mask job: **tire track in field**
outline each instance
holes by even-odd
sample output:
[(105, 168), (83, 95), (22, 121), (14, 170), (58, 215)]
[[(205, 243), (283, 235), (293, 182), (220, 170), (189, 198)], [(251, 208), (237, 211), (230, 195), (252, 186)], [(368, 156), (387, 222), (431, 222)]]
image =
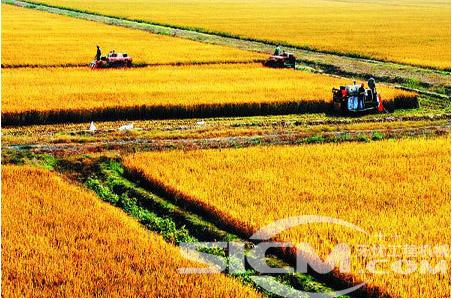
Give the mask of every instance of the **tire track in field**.
[[(363, 58), (355, 57), (303, 48), (290, 45), (284, 45), (286, 50), (294, 53), (302, 63), (326, 73), (344, 76), (357, 77), (363, 79), (373, 77), (379, 81), (387, 83), (398, 84), (406, 88), (412, 88), (413, 83), (416, 83), (416, 89), (423, 91), (437, 92), (441, 90), (440, 94), (450, 97), (450, 71), (444, 71), (427, 68)], [(148, 22), (141, 20), (132, 20), (72, 9), (67, 8), (35, 3), (31, 1), (9, 0), (2, 0), (3, 3), (29, 8), (56, 14), (119, 26), (160, 34), (184, 38), (201, 42), (238, 48), (244, 50), (265, 53), (272, 53), (277, 42), (238, 37), (223, 33), (208, 33), (198, 29), (194, 30), (171, 25)]]

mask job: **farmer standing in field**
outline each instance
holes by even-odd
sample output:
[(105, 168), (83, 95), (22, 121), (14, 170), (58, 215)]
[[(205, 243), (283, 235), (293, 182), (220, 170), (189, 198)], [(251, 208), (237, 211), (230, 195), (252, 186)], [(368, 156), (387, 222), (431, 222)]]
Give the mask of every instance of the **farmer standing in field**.
[(368, 86), (371, 90), (372, 97), (372, 101), (376, 102), (376, 83), (374, 78), (370, 78), (368, 81)]
[(281, 49), (279, 45), (275, 48), (274, 55), (275, 55), (279, 56), (281, 53)]
[(99, 46), (97, 45), (96, 59), (98, 62), (101, 58), (101, 50)]

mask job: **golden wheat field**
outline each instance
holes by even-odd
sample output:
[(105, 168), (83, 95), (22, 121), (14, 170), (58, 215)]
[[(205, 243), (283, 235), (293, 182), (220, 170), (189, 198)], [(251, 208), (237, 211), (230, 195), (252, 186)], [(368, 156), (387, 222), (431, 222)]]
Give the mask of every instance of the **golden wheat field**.
[(160, 35), (93, 22), (2, 4), (2, 65), (8, 66), (21, 65), (58, 65), (89, 64), (93, 59), (96, 52), (96, 45), (99, 45), (105, 54), (109, 51), (126, 52), (133, 58), (135, 63), (162, 64), (174, 63), (248, 61), (265, 58), (260, 54), (243, 51), (237, 49), (213, 45)]
[[(279, 235), (278, 240), (296, 242), (307, 242), (324, 258), (338, 242), (351, 243), (354, 247), (351, 273), (355, 280), (363, 280), (370, 286), (376, 286), (393, 296), (412, 297), (449, 297), (450, 290), (450, 137), (439, 137), (430, 139), (421, 138), (401, 140), (391, 140), (368, 143), (351, 143), (295, 146), (275, 146), (240, 149), (154, 152), (133, 154), (124, 158), (125, 166), (136, 174), (140, 174), (168, 191), (207, 208), (230, 225), (249, 234), (275, 220), (298, 215), (317, 215), (338, 218), (356, 224), (368, 232), (368, 236), (351, 232), (343, 227), (329, 224), (313, 224), (294, 228)], [(381, 245), (388, 248), (416, 246), (413, 258), (407, 252), (396, 252), (397, 256), (387, 258), (387, 262), (378, 266), (378, 271), (388, 272), (376, 274), (368, 270), (368, 258), (358, 251), (360, 245)], [(445, 247), (446, 252), (439, 256), (426, 258), (433, 267), (438, 263), (446, 273), (422, 274), (420, 250), (424, 245), (440, 245), (434, 250), (437, 255)], [(411, 259), (420, 265), (414, 273), (400, 274), (393, 271), (391, 266), (399, 259)]]
[(117, 209), (103, 202), (82, 188), (71, 184), (51, 172), (31, 167), (15, 166), (2, 166), (2, 297), (259, 297), (256, 292), (223, 275), (203, 274), (183, 275), (177, 272), (177, 268), (197, 265), (182, 258), (179, 251), (175, 246), (168, 244), (158, 235), (149, 231)]
[(435, 1), (412, 0), (394, 1), (387, 0), (375, 1), (283, 0), (253, 0), (249, 1), (233, 0), (214, 2), (208, 0), (176, 1), (148, 0), (131, 1), (127, 0), (110, 1), (104, 0), (83, 1), (79, 0), (40, 0), (39, 2), (128, 18), (144, 20), (182, 26), (201, 28), (208, 31), (229, 33), (246, 37), (277, 41), (329, 51), (367, 56), (379, 59), (444, 69), (450, 69), (450, 1), (443, 0)]
[[(147, 106), (186, 106), (255, 103), (308, 102), (331, 102), (331, 88), (349, 82), (349, 80), (291, 70), (282, 70), (265, 68), (259, 65), (235, 65), (187, 66), (173, 67), (169, 66), (127, 69), (116, 69), (93, 71), (86, 68), (62, 68), (4, 69), (2, 73), (2, 112), (12, 112), (74, 110), (91, 110), (120, 107)], [(379, 90), (385, 101), (391, 101), (398, 97), (411, 99), (417, 96), (412, 93), (381, 86)]]

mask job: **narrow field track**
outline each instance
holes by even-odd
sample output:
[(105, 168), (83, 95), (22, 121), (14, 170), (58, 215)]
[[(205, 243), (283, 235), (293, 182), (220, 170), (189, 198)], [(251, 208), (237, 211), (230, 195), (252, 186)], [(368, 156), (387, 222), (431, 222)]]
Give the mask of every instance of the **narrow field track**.
[[(277, 133), (273, 134), (236, 136), (229, 137), (207, 138), (167, 139), (150, 139), (136, 138), (109, 140), (88, 142), (50, 143), (19, 145), (6, 145), (1, 148), (4, 150), (26, 150), (35, 153), (50, 153), (63, 156), (84, 153), (100, 153), (106, 151), (128, 152), (145, 151), (156, 151), (176, 149), (199, 149), (248, 147), (258, 145), (291, 145), (315, 143), (359, 141), (368, 142), (375, 138), (375, 130), (358, 130), (352, 131), (349, 130), (345, 131), (336, 131), (328, 132), (318, 135), (302, 133)], [(405, 128), (389, 129), (382, 132), (384, 139), (415, 137), (420, 136), (435, 136), (448, 135), (450, 131), (450, 123), (438, 126), (426, 126), (414, 128)]]

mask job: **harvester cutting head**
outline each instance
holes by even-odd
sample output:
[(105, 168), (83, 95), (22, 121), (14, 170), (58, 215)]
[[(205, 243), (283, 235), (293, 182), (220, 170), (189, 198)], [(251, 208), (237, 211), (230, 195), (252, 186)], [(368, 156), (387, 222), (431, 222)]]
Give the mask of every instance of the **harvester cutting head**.
[(341, 113), (353, 113), (366, 112), (373, 113), (382, 112), (385, 110), (380, 96), (377, 91), (375, 84), (375, 80), (371, 78), (368, 82), (368, 88), (364, 88), (364, 84), (359, 85), (355, 83), (351, 85), (340, 86), (340, 88), (333, 88), (333, 106), (335, 111)]
[(110, 68), (131, 67), (132, 65), (132, 57), (131, 57), (126, 53), (117, 53), (113, 50), (106, 56), (102, 56), (99, 60), (95, 60), (90, 64), (91, 68), (95, 69), (102, 68)]

